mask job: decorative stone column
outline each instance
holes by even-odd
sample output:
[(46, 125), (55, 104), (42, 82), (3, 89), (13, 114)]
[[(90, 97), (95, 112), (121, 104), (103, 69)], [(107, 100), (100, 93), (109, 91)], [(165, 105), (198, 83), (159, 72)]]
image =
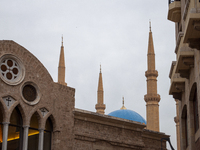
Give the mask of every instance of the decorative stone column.
[(43, 150), (43, 146), (44, 138), (44, 129), (39, 129), (39, 141), (38, 150)]
[(177, 150), (180, 150), (180, 129), (179, 116), (179, 109), (178, 111), (179, 107), (179, 104), (178, 106), (179, 100), (177, 99), (175, 99), (176, 103), (176, 111), (177, 115), (178, 116), (174, 117), (174, 121), (176, 124), (176, 128), (177, 142)]
[(7, 145), (8, 131), (9, 123), (5, 122), (3, 122), (3, 137), (2, 150), (7, 150)]
[(24, 127), (23, 140), (23, 150), (27, 150), (28, 146), (28, 138), (29, 126), (24, 126), (23, 129)]

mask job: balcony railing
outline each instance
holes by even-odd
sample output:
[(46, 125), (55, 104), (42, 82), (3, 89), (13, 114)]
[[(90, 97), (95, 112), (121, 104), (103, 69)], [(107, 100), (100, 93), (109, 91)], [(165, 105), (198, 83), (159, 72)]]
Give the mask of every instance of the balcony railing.
[(169, 0), (169, 4), (170, 4), (175, 1), (181, 1), (179, 0)]

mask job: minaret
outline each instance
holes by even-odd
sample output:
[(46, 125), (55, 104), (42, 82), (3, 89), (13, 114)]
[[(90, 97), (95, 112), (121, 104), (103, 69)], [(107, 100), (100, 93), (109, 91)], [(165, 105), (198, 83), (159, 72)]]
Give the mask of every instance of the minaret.
[(62, 38), (62, 43), (61, 47), (60, 56), (58, 70), (58, 83), (65, 85), (67, 85), (67, 83), (65, 83), (65, 64), (64, 51), (63, 40), (63, 36)]
[(156, 69), (155, 71), (155, 56), (153, 43), (153, 39), (151, 29), (151, 21), (150, 24), (149, 40), (148, 47), (148, 52), (147, 56), (148, 60), (148, 69), (145, 73), (145, 75), (147, 78), (147, 93), (144, 97), (144, 99), (146, 102), (146, 111), (147, 125), (147, 129), (159, 132), (159, 106), (160, 96), (161, 95), (157, 94), (157, 79), (158, 73)]
[(99, 81), (98, 85), (97, 98), (97, 104), (95, 106), (96, 112), (100, 114), (104, 114), (105, 113), (104, 110), (105, 110), (104, 97), (103, 84), (102, 77), (101, 68), (101, 64), (100, 66)]

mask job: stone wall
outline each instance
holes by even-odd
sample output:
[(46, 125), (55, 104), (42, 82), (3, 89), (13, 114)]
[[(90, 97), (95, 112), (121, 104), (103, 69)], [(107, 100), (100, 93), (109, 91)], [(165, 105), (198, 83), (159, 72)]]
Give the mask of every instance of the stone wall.
[[(144, 130), (145, 125), (136, 122), (109, 116), (105, 115), (102, 115), (86, 111), (76, 109), (74, 113), (75, 113), (74, 133), (75, 135), (75, 149), (78, 150), (84, 149), (91, 150), (102, 150), (106, 149), (111, 150), (148, 150), (161, 150), (161, 138), (169, 137), (163, 133), (146, 130)], [(166, 143), (164, 140), (163, 145), (163, 149), (167, 148), (166, 147)]]
[[(34, 56), (27, 50), (13, 41), (0, 41), (0, 58), (5, 55), (11, 55), (19, 59), (24, 67), (25, 73), (23, 80), (19, 84), (13, 85), (6, 83), (2, 80), (0, 80), (0, 87), (1, 91), (0, 96), (0, 104), (3, 115), (3, 122), (10, 122), (10, 117), (15, 107), (18, 107), (22, 116), (23, 126), (29, 126), (31, 118), (34, 113), (38, 113), (39, 128), (44, 129), (47, 118), (51, 117), (50, 118), (53, 124), (53, 130), (52, 149), (56, 150), (67, 149), (72, 149), (73, 145), (72, 142), (74, 138), (73, 133), (74, 120), (73, 111), (75, 103), (75, 89), (70, 87), (66, 86), (53, 82), (52, 78), (44, 66), (40, 63), (38, 59)], [(40, 95), (39, 101), (35, 104), (28, 103), (24, 98), (22, 92), (23, 86), (28, 83), (33, 84), (37, 89), (37, 95)], [(3, 98), (8, 96), (14, 99), (13, 103), (9, 109)], [(43, 116), (41, 110), (43, 107), (47, 111), (45, 116)]]

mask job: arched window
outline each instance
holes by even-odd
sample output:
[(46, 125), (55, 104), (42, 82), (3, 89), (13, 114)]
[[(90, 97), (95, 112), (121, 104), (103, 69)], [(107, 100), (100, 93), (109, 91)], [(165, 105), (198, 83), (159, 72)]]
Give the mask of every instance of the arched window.
[(1, 108), (0, 109), (0, 149), (2, 149), (3, 135), (3, 123), (2, 125), (3, 120), (3, 116)]
[(29, 130), (28, 137), (28, 150), (38, 150), (39, 134), (39, 129), (38, 131), (39, 126), (37, 114), (35, 112), (31, 118)]
[(184, 145), (185, 149), (188, 147), (188, 127), (187, 120), (188, 122), (187, 115), (187, 106), (185, 105), (182, 112), (182, 129), (183, 140), (184, 142), (182, 143), (186, 145)]
[(50, 118), (51, 117), (49, 117), (46, 122), (44, 133), (44, 141), (43, 150), (51, 150), (51, 138), (53, 129), (52, 122)]
[(18, 108), (16, 107), (13, 111), (11, 116), (10, 121), (8, 132), (7, 147), (8, 150), (22, 150), (23, 138), (23, 129), (22, 125), (23, 125), (22, 117)]
[(194, 124), (195, 134), (199, 128), (199, 122), (198, 107), (198, 103), (197, 94), (197, 90), (196, 88), (194, 93), (193, 100), (193, 105), (194, 119)]

